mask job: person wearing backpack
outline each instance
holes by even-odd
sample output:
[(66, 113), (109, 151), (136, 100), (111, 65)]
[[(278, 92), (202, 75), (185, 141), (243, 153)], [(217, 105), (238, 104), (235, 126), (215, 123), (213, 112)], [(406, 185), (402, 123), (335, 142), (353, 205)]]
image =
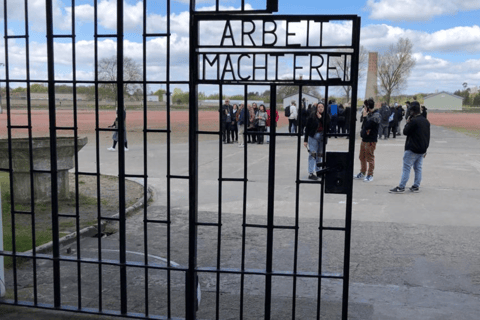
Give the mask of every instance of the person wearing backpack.
[(289, 121), (289, 123), (288, 127), (289, 133), (296, 133), (297, 131), (297, 110), (295, 101), (292, 101), (290, 106), (286, 107), (285, 110), (285, 116), (287, 116)]
[(387, 138), (388, 134), (389, 120), (391, 113), (390, 109), (386, 103), (382, 103), (382, 105), (380, 111), (381, 121), (379, 127), (378, 135), (380, 140), (383, 134), (385, 140), (389, 139)]

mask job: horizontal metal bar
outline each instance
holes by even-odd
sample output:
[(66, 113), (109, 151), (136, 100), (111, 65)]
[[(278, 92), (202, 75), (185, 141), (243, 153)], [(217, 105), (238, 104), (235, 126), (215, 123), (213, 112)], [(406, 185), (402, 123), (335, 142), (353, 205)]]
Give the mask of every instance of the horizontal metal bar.
[[(110, 81), (104, 81), (84, 80), (54, 80), (53, 82), (56, 84), (90, 84), (94, 85), (96, 83), (107, 83), (105, 84), (117, 83)], [(25, 83), (29, 84), (34, 83), (49, 83), (49, 80), (39, 79), (31, 79), (29, 80), (25, 79), (7, 79), (11, 83)], [(146, 81), (146, 84), (184, 84), (184, 85), (188, 84), (188, 81), (169, 81), (171, 82), (163, 81)], [(123, 83), (137, 83), (142, 84), (142, 81), (126, 81)], [(8, 82), (6, 80), (0, 80), (0, 82), (4, 83)]]
[(198, 222), (195, 224), (198, 226), (210, 226), (221, 227), (222, 225), (223, 224), (214, 223)]
[(27, 215), (31, 215), (33, 213), (30, 211), (14, 211), (15, 214)]
[(248, 179), (240, 178), (220, 178), (222, 179), (218, 179), (218, 181), (229, 182), (248, 182)]
[(351, 135), (349, 134), (342, 134), (338, 133), (338, 134), (331, 133), (327, 133), (326, 136), (329, 137), (348, 137)]
[(75, 38), (75, 36), (74, 35), (60, 34), (56, 34), (58, 35), (53, 35), (53, 38)]
[(132, 178), (148, 178), (148, 176), (147, 175), (137, 174), (125, 174), (125, 177)]
[(101, 132), (105, 131), (109, 132), (116, 131), (118, 130), (115, 128), (97, 128), (96, 131), (101, 131)]
[(13, 36), (5, 36), (6, 39), (16, 39), (27, 38), (27, 36), (25, 35), (15, 35)]
[(247, 269), (243, 270), (235, 268), (222, 268), (218, 269), (213, 267), (200, 267), (195, 269), (198, 272), (214, 273), (227, 274), (233, 274), (256, 275), (265, 275), (269, 274), (273, 276), (297, 277), (310, 278), (320, 278), (339, 279), (343, 279), (343, 276), (341, 274), (331, 273), (324, 273), (320, 274), (312, 272), (296, 272), (296, 273), (289, 271), (274, 271), (268, 274), (265, 269)]
[(320, 179), (318, 180), (300, 180), (296, 181), (297, 183), (306, 184), (321, 184), (322, 180)]
[(76, 256), (60, 256), (57, 260), (50, 255), (44, 254), (38, 254), (34, 255), (31, 253), (20, 253), (14, 254), (10, 251), (0, 251), (0, 256), (4, 256), (22, 258), (36, 260), (44, 260), (51, 261), (56, 260), (64, 262), (70, 262), (90, 264), (100, 265), (121, 266), (134, 267), (152, 269), (163, 270), (178, 271), (183, 272), (188, 270), (188, 268), (179, 266), (173, 267), (172, 266), (168, 267), (163, 264), (151, 263), (145, 264), (142, 262), (132, 261), (128, 261), (123, 265), (119, 260), (105, 259), (100, 260), (91, 258), (85, 258), (77, 259)]
[(146, 34), (142, 34), (146, 37), (162, 37), (171, 35), (171, 32), (170, 34), (168, 33), (144, 33)]
[(220, 132), (218, 131), (198, 131), (195, 133), (199, 134), (210, 135), (219, 135)]
[(7, 126), (7, 128), (12, 129), (30, 129), (31, 127), (27, 125), (13, 125), (11, 126)]
[(346, 229), (342, 227), (322, 227), (320, 228), (319, 226), (319, 229), (330, 231), (346, 231)]
[(78, 175), (93, 176), (98, 176), (101, 174), (94, 172), (78, 172)]
[(166, 220), (150, 220), (148, 219), (144, 221), (147, 223), (154, 223), (163, 224), (167, 224), (171, 223), (170, 221)]
[(115, 37), (115, 38), (119, 36), (116, 34), (97, 34), (93, 36), (96, 38), (102, 38)]
[(56, 130), (75, 130), (79, 128), (75, 127), (58, 127), (57, 125)]
[(185, 176), (173, 175), (167, 175), (167, 178), (174, 179), (187, 179), (188, 181), (189, 177), (190, 176)]
[(296, 230), (300, 228), (297, 226), (275, 226), (274, 224), (274, 229), (281, 229), (292, 230)]

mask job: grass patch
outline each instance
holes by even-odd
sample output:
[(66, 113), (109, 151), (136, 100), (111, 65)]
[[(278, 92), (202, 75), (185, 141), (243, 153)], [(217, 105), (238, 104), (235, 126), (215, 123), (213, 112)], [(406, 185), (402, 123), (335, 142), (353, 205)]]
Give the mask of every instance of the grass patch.
[(457, 127), (448, 127), (451, 129), (455, 131), (472, 137), (479, 138), (480, 138), (480, 130), (466, 129), (467, 128)]

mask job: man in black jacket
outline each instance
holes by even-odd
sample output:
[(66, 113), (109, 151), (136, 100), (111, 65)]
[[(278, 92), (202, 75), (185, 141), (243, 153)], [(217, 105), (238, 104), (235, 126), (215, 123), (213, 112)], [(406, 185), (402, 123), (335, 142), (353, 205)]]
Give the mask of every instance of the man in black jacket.
[[(359, 157), (361, 165), (361, 172), (353, 177), (356, 179), (363, 179), (365, 183), (373, 181), (373, 176), (375, 164), (375, 159), (374, 152), (376, 148), (378, 132), (379, 132), (379, 125), (381, 121), (381, 117), (378, 111), (374, 109), (375, 103), (371, 98), (365, 102), (361, 120), (363, 122), (361, 132), (362, 141), (360, 147)], [(367, 169), (367, 162), (368, 164), (368, 172)]]
[(409, 190), (413, 192), (418, 192), (422, 176), (422, 169), (423, 159), (426, 155), (427, 150), (429, 146), (430, 136), (430, 124), (428, 120), (421, 116), (420, 105), (416, 100), (410, 104), (410, 116), (408, 119), (403, 132), (406, 137), (405, 150), (403, 160), (403, 171), (399, 185), (388, 192), (393, 193), (403, 193), (410, 174), (411, 167), (413, 166), (415, 174), (414, 184)]

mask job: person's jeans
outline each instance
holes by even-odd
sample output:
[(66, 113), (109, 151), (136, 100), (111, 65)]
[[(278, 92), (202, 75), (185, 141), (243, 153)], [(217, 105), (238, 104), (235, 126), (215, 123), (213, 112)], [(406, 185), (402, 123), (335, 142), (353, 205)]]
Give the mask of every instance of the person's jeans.
[(321, 132), (317, 132), (313, 137), (309, 136), (308, 139), (309, 156), (308, 157), (308, 174), (312, 174), (319, 170), (319, 168), (317, 168), (317, 164), (322, 162), (323, 148), (323, 133)]
[(414, 182), (413, 186), (419, 187), (422, 179), (422, 167), (424, 154), (418, 154), (413, 152), (409, 150), (404, 151), (403, 164), (403, 169), (401, 179), (399, 187), (404, 189), (409, 179), (411, 168), (413, 166), (415, 174)]
[(387, 138), (388, 130), (388, 126), (389, 126), (387, 122), (386, 124), (380, 123), (379, 126), (378, 137), (381, 138), (383, 134), (384, 138)]
[(297, 121), (294, 119), (289, 119), (289, 133), (297, 133)]

